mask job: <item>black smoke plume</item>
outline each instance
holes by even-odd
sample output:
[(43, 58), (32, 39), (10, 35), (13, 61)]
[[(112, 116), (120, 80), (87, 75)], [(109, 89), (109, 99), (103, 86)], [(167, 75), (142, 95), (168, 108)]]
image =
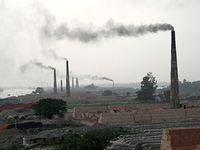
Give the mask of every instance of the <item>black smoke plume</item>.
[(54, 59), (59, 60), (63, 60), (67, 61), (67, 58), (63, 57), (59, 57), (53, 49), (50, 49), (49, 52), (50, 55), (54, 57)]
[(55, 68), (51, 66), (46, 66), (41, 62), (39, 62), (35, 60), (32, 60), (27, 63), (20, 66), (20, 68), (19, 68), (22, 73), (26, 72), (27, 69), (31, 67), (29, 66), (35, 65), (43, 69), (50, 69), (54, 70)]
[(113, 81), (113, 80), (106, 77), (100, 77), (92, 75), (86, 75), (88, 74), (82, 75), (78, 75), (72, 72), (70, 72), (70, 76), (78, 78), (81, 80), (88, 79), (95, 81), (96, 80), (104, 80)]
[(43, 69), (50, 69), (54, 70), (55, 68), (51, 66), (46, 66), (44, 65), (40, 62), (34, 62), (35, 65)]
[[(91, 27), (87, 28), (87, 29), (82, 27), (72, 28), (68, 27), (66, 24), (62, 24), (56, 27), (51, 26), (50, 24), (44, 24), (46, 25), (42, 28), (42, 32), (46, 38), (54, 38), (58, 40), (67, 39), (72, 40), (76, 40), (80, 41), (84, 43), (95, 42), (103, 38), (123, 37), (137, 37), (150, 33), (156, 33), (159, 31), (163, 31), (174, 30), (174, 27), (170, 24), (165, 23), (161, 23), (145, 25), (139, 25), (137, 26), (132, 24), (126, 25), (125, 25), (121, 23), (116, 23), (111, 19), (102, 27), (97, 28)], [(54, 21), (56, 20), (52, 20), (52, 22)], [(44, 16), (47, 17), (49, 16)]]

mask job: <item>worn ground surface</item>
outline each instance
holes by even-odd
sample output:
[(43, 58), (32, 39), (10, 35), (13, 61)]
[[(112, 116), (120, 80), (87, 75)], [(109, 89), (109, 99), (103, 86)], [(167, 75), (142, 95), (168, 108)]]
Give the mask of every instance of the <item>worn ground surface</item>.
[[(5, 147), (13, 143), (22, 144), (23, 140), (22, 142), (23, 137), (31, 136), (44, 137), (56, 137), (62, 135), (79, 135), (85, 132), (94, 129), (112, 128), (115, 132), (119, 132), (125, 130), (127, 130), (131, 132), (138, 132), (141, 134), (129, 135), (121, 135), (116, 139), (112, 141), (112, 145), (108, 149), (123, 147), (127, 149), (133, 149), (137, 142), (141, 145), (145, 145), (146, 149), (159, 149), (161, 142), (162, 134), (162, 130), (168, 128), (194, 127), (200, 127), (200, 123), (199, 119), (194, 121), (185, 121), (173, 122), (151, 123), (147, 123), (120, 125), (105, 125), (97, 123), (93, 124), (85, 122), (85, 126), (79, 127), (67, 127), (42, 131), (27, 130), (25, 134), (23, 130), (17, 129), (10, 129), (0, 134), (0, 147)], [(41, 149), (46, 149), (44, 148), (38, 148)]]

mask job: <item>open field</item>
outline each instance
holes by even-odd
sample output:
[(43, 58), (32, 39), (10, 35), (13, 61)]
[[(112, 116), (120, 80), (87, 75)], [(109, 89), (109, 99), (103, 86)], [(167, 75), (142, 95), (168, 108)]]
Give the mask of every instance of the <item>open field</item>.
[(80, 107), (95, 106), (102, 106), (117, 105), (133, 105), (131, 104), (127, 104), (127, 102), (108, 102), (104, 103), (91, 103), (87, 104), (77, 103), (71, 103), (67, 104), (67, 108), (69, 109), (73, 109), (75, 107)]
[[(134, 104), (133, 103), (121, 102), (108, 102), (94, 103), (82, 104), (84, 103), (68, 103), (67, 106), (68, 109), (73, 109), (75, 107), (81, 107), (96, 106), (102, 106), (117, 105), (134, 105), (147, 104), (156, 104), (154, 103), (141, 103), (137, 101), (135, 101)], [(158, 102), (157, 104), (159, 104)]]

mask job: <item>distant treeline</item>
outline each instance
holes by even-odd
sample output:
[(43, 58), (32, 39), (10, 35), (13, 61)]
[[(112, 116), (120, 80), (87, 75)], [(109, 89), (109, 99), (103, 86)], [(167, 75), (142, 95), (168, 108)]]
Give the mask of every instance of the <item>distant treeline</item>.
[(183, 82), (179, 82), (179, 90), (184, 92), (187, 91), (191, 91), (196, 92), (200, 91), (200, 81), (196, 81), (190, 82), (185, 80), (187, 79), (184, 79)]

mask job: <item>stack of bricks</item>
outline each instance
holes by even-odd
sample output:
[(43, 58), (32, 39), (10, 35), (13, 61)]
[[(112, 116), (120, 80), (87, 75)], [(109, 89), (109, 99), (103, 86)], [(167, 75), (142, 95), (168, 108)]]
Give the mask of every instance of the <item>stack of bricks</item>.
[(186, 120), (185, 111), (186, 110), (178, 109), (172, 109), (168, 110), (152, 110), (151, 112), (152, 122), (156, 122), (171, 121)]
[(151, 122), (151, 115), (149, 111), (135, 111), (133, 112), (135, 124), (136, 123)]
[(200, 109), (195, 108), (193, 109), (186, 109), (186, 116), (187, 120), (200, 119)]
[(0, 133), (4, 132), (6, 127), (11, 124), (0, 124)]
[(163, 150), (195, 150), (196, 146), (200, 144), (200, 127), (193, 127), (191, 128), (183, 128), (167, 129), (163, 129), (163, 133), (161, 142), (161, 146), (160, 149)]
[(130, 124), (134, 123), (133, 113), (131, 112), (120, 112), (118, 113), (104, 113), (100, 114), (100, 120), (99, 118), (98, 123), (109, 124), (127, 124), (131, 123)]

